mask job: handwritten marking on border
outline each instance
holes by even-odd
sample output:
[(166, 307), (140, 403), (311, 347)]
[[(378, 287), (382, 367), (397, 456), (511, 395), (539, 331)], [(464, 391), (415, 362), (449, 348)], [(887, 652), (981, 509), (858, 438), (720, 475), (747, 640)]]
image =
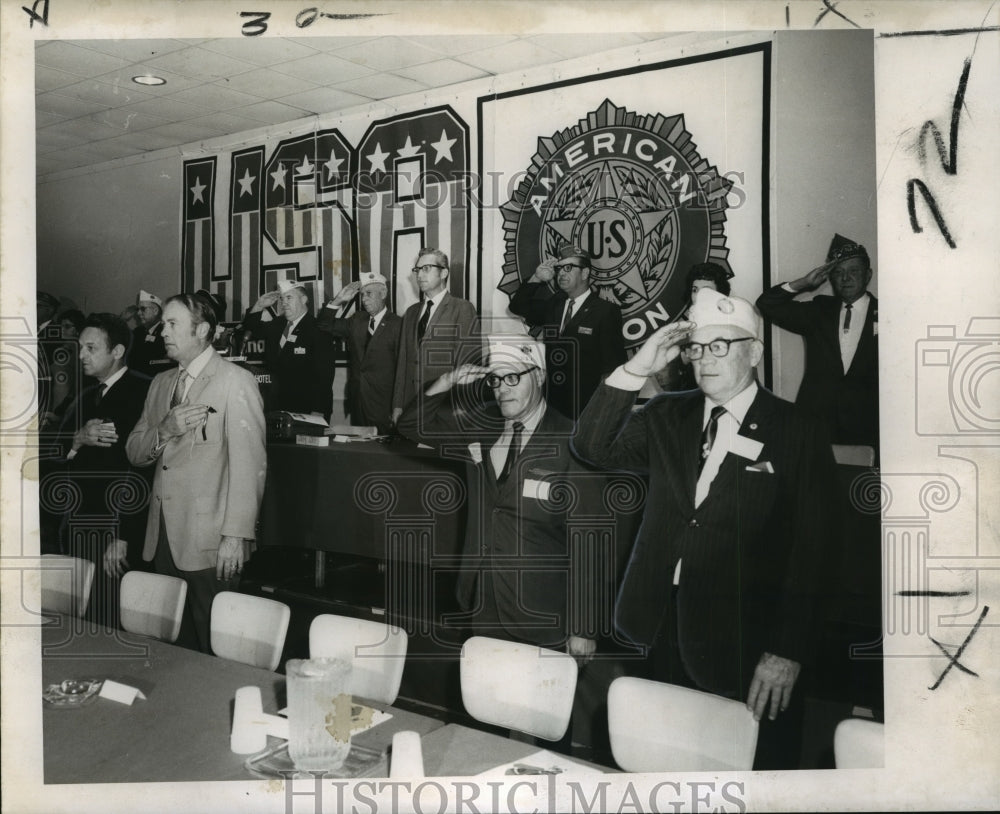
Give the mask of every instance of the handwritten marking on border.
[[(22, 10), (26, 12), (29, 16), (29, 28), (33, 28), (34, 23), (37, 21), (43, 25), (48, 27), (49, 0), (35, 0), (30, 10), (27, 6), (22, 6)], [(37, 9), (39, 5), (42, 5), (42, 12), (39, 16)]]
[(989, 610), (989, 606), (984, 606), (979, 617), (960, 647), (956, 650), (954, 654), (949, 654), (943, 646), (932, 638), (930, 639), (949, 657), (949, 663), (937, 680), (929, 689), (933, 691), (937, 689), (941, 684), (945, 677), (953, 667), (957, 667), (962, 671), (978, 677), (978, 675), (967, 668), (960, 664), (958, 660), (981, 625), (982, 622)]

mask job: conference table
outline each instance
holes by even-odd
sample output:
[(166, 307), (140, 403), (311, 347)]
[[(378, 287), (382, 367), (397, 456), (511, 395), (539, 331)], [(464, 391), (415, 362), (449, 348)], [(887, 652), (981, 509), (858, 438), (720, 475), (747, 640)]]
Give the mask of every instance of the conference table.
[[(124, 632), (98, 630), (66, 617), (58, 617), (56, 624), (42, 628), (42, 675), (44, 687), (68, 679), (109, 679), (140, 690), (146, 698), (138, 698), (130, 705), (97, 696), (79, 707), (57, 708), (43, 702), (44, 782), (48, 784), (251, 780), (258, 779), (244, 766), (248, 756), (230, 751), (230, 734), (236, 689), (250, 685), (260, 687), (264, 712), (274, 714), (285, 705), (285, 680), (283, 675)], [(392, 716), (352, 738), (352, 745), (383, 753), (381, 762), (369, 775), (384, 777), (388, 774), (387, 752), (397, 731), (415, 731), (421, 736), (425, 776), (469, 776), (537, 754), (540, 747), (377, 702), (354, 699)], [(269, 737), (269, 748), (281, 743), (278, 739)]]

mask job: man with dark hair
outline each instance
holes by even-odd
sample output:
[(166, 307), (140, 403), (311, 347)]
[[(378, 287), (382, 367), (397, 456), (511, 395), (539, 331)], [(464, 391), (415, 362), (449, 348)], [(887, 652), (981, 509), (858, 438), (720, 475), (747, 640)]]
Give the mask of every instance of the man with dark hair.
[[(346, 393), (347, 409), (352, 424), (358, 426), (377, 426), (379, 433), (388, 433), (392, 423), (391, 409), (396, 367), (399, 355), (402, 319), (387, 309), (386, 302), (388, 291), (386, 277), (375, 272), (361, 273), (361, 279), (344, 286), (335, 298), (320, 310), (317, 322), (320, 329), (347, 340), (349, 356), (349, 369)], [(339, 315), (359, 292), (362, 308), (347, 319)]]
[[(878, 455), (878, 301), (866, 290), (874, 273), (865, 247), (836, 234), (825, 263), (799, 278), (770, 288), (758, 297), (757, 304), (764, 316), (780, 327), (803, 336), (806, 350), (805, 370), (795, 404), (827, 422), (833, 443), (872, 446)], [(834, 296), (819, 295), (808, 301), (797, 301), (797, 295), (817, 289), (828, 280)]]
[(467, 342), (472, 337), (476, 318), (475, 307), (468, 301), (451, 295), (449, 291), (450, 267), (447, 255), (439, 249), (423, 247), (418, 254), (412, 270), (422, 299), (408, 308), (403, 317), (399, 355), (396, 370), (392, 401), (392, 419), (394, 423), (407, 405), (430, 382), (454, 368), (459, 361), (463, 341)]
[[(263, 338), (265, 364), (273, 379), (273, 396), (268, 409), (305, 413), (321, 413), (327, 420), (331, 417), (333, 396), (332, 387), (335, 371), (334, 345), (330, 336), (320, 331), (311, 310), (310, 299), (303, 283), (292, 280), (280, 280), (277, 290), (262, 295), (244, 317), (243, 326), (257, 338)], [(280, 316), (274, 313), (273, 308), (280, 309)]]
[(128, 356), (128, 365), (134, 370), (153, 376), (173, 366), (173, 362), (167, 356), (162, 336), (162, 310), (163, 302), (161, 298), (145, 290), (140, 290), (136, 299), (136, 311), (140, 324), (134, 329), (131, 346)]
[(603, 378), (626, 359), (622, 327), (620, 308), (591, 290), (591, 261), (586, 252), (572, 244), (560, 248), (558, 260), (544, 261), (512, 296), (509, 306), (511, 312), (525, 319), (531, 327), (541, 329), (541, 338), (545, 341), (548, 372), (547, 401), (566, 417), (575, 419), (589, 400)]
[(166, 300), (163, 335), (168, 356), (179, 364), (179, 370), (160, 373), (152, 383), (141, 416), (126, 445), (129, 460), (136, 466), (156, 465), (142, 557), (154, 563), (156, 572), (183, 578), (188, 584), (187, 605), (178, 643), (210, 653), (210, 608), (216, 592), (235, 589), (251, 548), (265, 481), (264, 419), (260, 394), (253, 375), (220, 357), (211, 344), (218, 318), (213, 303), (200, 294), (181, 294)]
[(732, 272), (725, 269), (719, 264), (710, 261), (692, 265), (686, 276), (686, 282), (689, 298), (692, 302), (696, 292), (701, 288), (708, 287), (712, 288), (720, 293), (729, 296), (731, 288), (729, 280), (733, 277)]
[(96, 384), (84, 389), (67, 408), (59, 434), (65, 462), (65, 476), (77, 486), (81, 501), (63, 519), (63, 531), (69, 553), (95, 562), (96, 572), (87, 617), (101, 624), (118, 627), (118, 579), (127, 569), (141, 566), (141, 552), (149, 490), (149, 480), (131, 466), (125, 451), (126, 440), (140, 417), (151, 379), (126, 367), (125, 358), (132, 333), (120, 317), (107, 313), (95, 313), (86, 318), (79, 340), (79, 357), (84, 374), (96, 380)]

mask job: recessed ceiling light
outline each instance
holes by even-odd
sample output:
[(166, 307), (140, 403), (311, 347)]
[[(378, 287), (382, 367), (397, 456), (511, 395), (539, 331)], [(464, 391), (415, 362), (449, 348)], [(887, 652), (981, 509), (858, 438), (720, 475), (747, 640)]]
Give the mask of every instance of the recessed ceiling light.
[(164, 78), (152, 75), (140, 75), (132, 77), (132, 81), (138, 84), (149, 86), (157, 86), (166, 84), (166, 80)]

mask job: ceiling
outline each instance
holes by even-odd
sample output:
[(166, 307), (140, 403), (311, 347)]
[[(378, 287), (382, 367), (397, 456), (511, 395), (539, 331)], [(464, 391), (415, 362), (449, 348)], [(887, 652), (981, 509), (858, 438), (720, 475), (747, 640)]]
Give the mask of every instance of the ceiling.
[[(47, 41), (36, 45), (36, 162), (39, 176), (243, 132), (319, 114), (326, 114), (384, 99), (519, 70), (663, 38), (661, 33), (573, 34), (381, 37)], [(166, 79), (166, 85), (151, 87), (133, 83), (132, 76), (150, 74)]]

